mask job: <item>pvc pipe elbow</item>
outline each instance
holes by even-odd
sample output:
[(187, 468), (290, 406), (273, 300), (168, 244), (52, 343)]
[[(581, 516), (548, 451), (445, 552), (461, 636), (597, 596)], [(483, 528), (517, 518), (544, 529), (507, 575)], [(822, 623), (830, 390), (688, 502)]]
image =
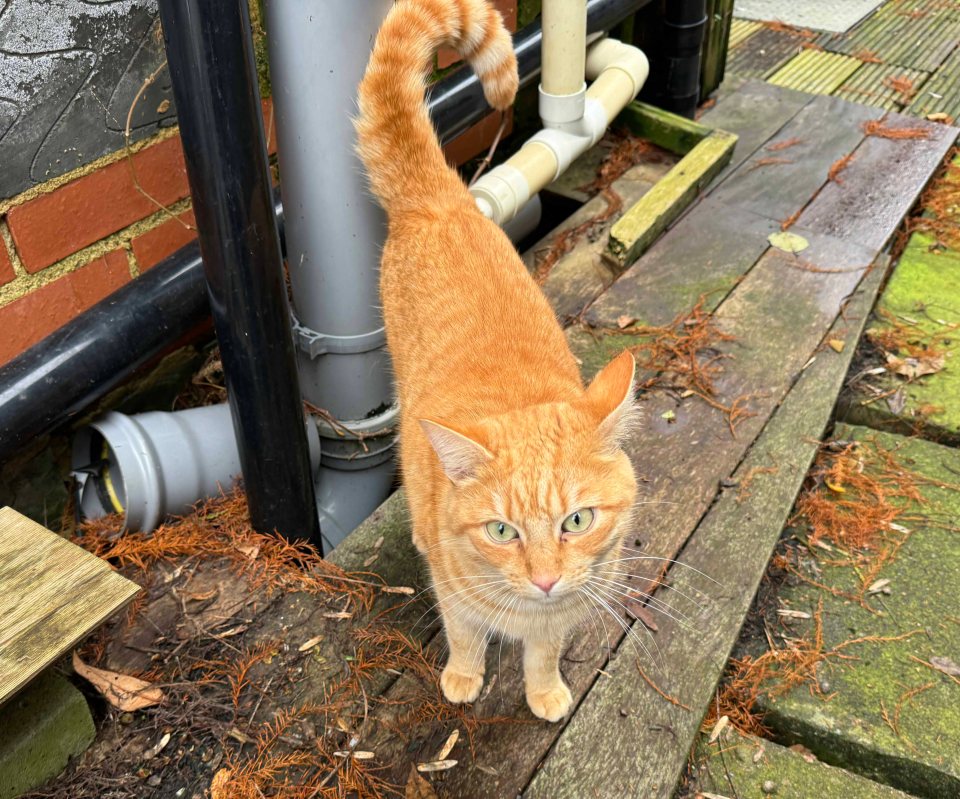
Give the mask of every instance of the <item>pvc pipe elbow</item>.
[(586, 66), (586, 77), (592, 81), (598, 78), (605, 71), (615, 69), (626, 75), (632, 83), (633, 89), (629, 102), (637, 96), (649, 76), (649, 62), (642, 50), (614, 39), (605, 38), (593, 45), (587, 53)]

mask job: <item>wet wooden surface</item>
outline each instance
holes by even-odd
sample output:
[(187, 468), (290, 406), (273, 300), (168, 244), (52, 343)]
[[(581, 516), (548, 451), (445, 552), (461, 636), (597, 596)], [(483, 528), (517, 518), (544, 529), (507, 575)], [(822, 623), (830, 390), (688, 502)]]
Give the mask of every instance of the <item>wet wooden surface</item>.
[[(645, 423), (626, 447), (642, 479), (637, 534), (627, 544), (651, 556), (680, 559), (719, 580), (721, 587), (681, 566), (669, 571), (671, 585), (701, 600), (700, 609), (669, 592), (657, 594), (691, 617), (690, 627), (657, 615), (658, 633), (636, 629), (650, 655), (625, 636), (626, 616), (586, 626), (563, 657), (561, 667), (578, 707), (568, 721), (552, 725), (532, 718), (523, 696), (519, 648), (507, 643), (489, 648), (487, 687), (469, 712), (479, 721), (469, 746), (460, 746), (457, 767), (432, 778), (439, 797), (588, 796), (668, 797), (775, 541), (831, 411), (862, 321), (883, 271), (867, 269), (900, 220), (880, 210), (869, 236), (861, 225), (824, 227), (814, 215), (791, 228), (809, 244), (798, 256), (772, 248), (767, 239), (784, 218), (828, 195), (830, 164), (867, 144), (860, 124), (883, 113), (830, 98), (808, 98), (791, 91), (747, 84), (709, 113), (748, 144), (731, 169), (641, 259), (603, 291), (590, 258), (570, 260), (547, 292), (563, 317), (578, 311), (598, 293), (569, 335), (588, 375), (631, 340), (610, 331), (621, 315), (659, 325), (690, 309), (701, 296), (730, 340), (717, 345), (714, 355), (726, 356), (716, 382), (716, 403), (727, 405), (740, 399), (751, 414), (732, 431), (726, 414), (696, 397), (681, 399), (671, 391), (651, 391), (644, 396)], [(398, 701), (411, 694), (411, 681), (401, 675), (368, 695), (370, 722), (362, 748), (375, 752), (386, 779), (403, 785), (412, 763), (430, 759), (449, 728), (432, 723), (399, 732), (389, 725)], [(382, 512), (392, 560), (368, 567), (389, 572), (389, 582), (420, 586), (424, 577), (408, 544), (402, 501), (394, 497)], [(940, 161), (938, 149), (921, 146), (907, 177), (866, 196), (858, 213), (869, 218), (872, 197), (889, 209), (908, 205)], [(342, 545), (341, 565), (356, 568), (379, 537), (376, 520)], [(774, 457), (778, 472), (756, 481), (752, 494), (741, 501), (721, 487)], [(335, 646), (323, 652), (330, 665), (308, 671), (301, 687), (304, 696), (315, 696), (337, 665)], [(648, 688), (636, 668), (638, 658), (649, 675), (691, 708), (687, 712), (664, 702)], [(659, 572), (659, 562), (634, 561), (637, 585)], [(417, 628), (421, 639), (439, 646), (434, 620)], [(841, 354), (821, 347), (826, 336), (849, 339)], [(754, 166), (765, 157), (787, 157), (791, 164)], [(768, 151), (768, 145), (800, 137), (794, 148)], [(515, 723), (482, 724), (495, 716), (509, 716)], [(840, 316), (853, 294), (854, 314)], [(313, 626), (296, 622), (303, 635)]]

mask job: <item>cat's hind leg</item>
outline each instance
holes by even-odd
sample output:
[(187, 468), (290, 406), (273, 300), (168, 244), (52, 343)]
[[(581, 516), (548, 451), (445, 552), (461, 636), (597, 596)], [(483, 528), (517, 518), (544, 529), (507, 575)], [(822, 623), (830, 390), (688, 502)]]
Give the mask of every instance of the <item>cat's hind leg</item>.
[(445, 697), (452, 703), (471, 703), (478, 697), (483, 685), (487, 639), (486, 632), (479, 624), (464, 618), (462, 613), (444, 612), (443, 617), (444, 628), (449, 647), (449, 658), (441, 674), (440, 683)]
[(565, 642), (559, 638), (552, 639), (526, 638), (524, 642), (524, 654), (523, 661), (526, 699), (531, 711), (538, 717), (551, 722), (558, 721), (568, 714), (573, 704), (572, 696), (560, 673), (559, 661)]

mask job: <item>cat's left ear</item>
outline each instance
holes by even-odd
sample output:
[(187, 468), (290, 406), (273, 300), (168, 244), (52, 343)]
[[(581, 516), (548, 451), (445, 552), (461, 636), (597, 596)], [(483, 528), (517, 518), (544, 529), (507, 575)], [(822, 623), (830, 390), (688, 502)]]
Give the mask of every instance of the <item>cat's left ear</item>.
[(493, 455), (481, 444), (464, 434), (446, 426), (430, 420), (419, 419), (420, 425), (437, 455), (446, 474), (453, 483), (458, 484), (474, 478), (480, 467), (488, 461), (493, 459)]
[(608, 364), (592, 381), (586, 392), (586, 400), (591, 411), (599, 423), (598, 432), (614, 446), (618, 446), (636, 418), (637, 408), (635, 400), (634, 382), (636, 367), (635, 360), (630, 350), (626, 350)]

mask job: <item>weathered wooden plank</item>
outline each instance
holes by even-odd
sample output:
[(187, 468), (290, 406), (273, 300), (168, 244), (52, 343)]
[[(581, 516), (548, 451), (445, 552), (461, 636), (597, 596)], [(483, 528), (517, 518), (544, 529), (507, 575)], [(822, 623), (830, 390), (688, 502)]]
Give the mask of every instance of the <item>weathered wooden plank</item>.
[(733, 93), (722, 98), (715, 107), (707, 111), (700, 119), (703, 124), (736, 134), (738, 139), (731, 161), (720, 174), (713, 185), (718, 185), (745, 160), (751, 156), (815, 98), (811, 95), (779, 87), (755, 80), (746, 82)]
[(797, 220), (800, 226), (848, 239), (870, 247), (881, 247), (886, 243), (954, 142), (959, 132), (957, 128), (928, 122), (892, 112), (884, 118), (884, 125), (893, 128), (907, 128), (926, 131), (926, 138), (892, 139), (869, 135), (857, 149), (852, 160), (843, 171), (840, 182), (829, 182)]
[(726, 71), (732, 75), (741, 75), (753, 78), (762, 78), (799, 52), (805, 39), (801, 36), (791, 32), (762, 27), (751, 34), (748, 41), (742, 46), (736, 48), (731, 54), (726, 66)]
[(698, 122), (638, 101), (627, 105), (617, 118), (617, 123), (625, 126), (634, 134), (670, 151), (684, 156), (712, 132), (710, 128)]
[[(572, 249), (552, 266), (541, 287), (561, 321), (576, 316), (580, 310), (597, 296), (615, 280), (619, 272), (614, 265), (603, 259), (607, 234), (610, 228), (621, 215), (648, 193), (676, 162), (659, 160), (637, 164), (609, 186), (622, 202), (621, 209), (604, 222), (593, 225), (577, 240)], [(524, 253), (524, 263), (534, 273), (561, 237), (605, 213), (608, 207), (607, 197), (601, 194), (592, 198), (561, 224)]]
[[(740, 205), (759, 214), (782, 221), (798, 212), (827, 180), (828, 171), (833, 163), (852, 152), (865, 137), (860, 125), (866, 121), (879, 118), (884, 113), (879, 109), (857, 105), (829, 96), (818, 96), (795, 115), (768, 144), (759, 149), (710, 194), (731, 205)], [(863, 202), (865, 208), (871, 207), (871, 203)], [(777, 147), (790, 143), (782, 150)]]
[[(638, 674), (636, 658), (623, 643), (579, 708), (523, 796), (555, 799), (636, 796), (650, 799), (670, 797), (686, 763), (691, 744), (781, 530), (818, 446), (816, 442), (825, 427), (884, 271), (878, 267), (869, 274), (847, 308), (846, 319), (838, 318), (828, 336), (845, 340), (844, 352), (823, 351), (801, 375), (732, 477), (736, 481), (774, 464), (776, 474), (756, 474), (746, 492), (723, 490), (679, 558), (683, 566), (673, 566), (668, 576), (674, 588), (699, 599), (702, 607), (692, 610), (690, 624), (664, 618), (655, 637), (673, 667), (659, 674), (643, 664), (661, 688), (691, 709), (671, 705), (652, 690)], [(720, 585), (705, 581), (694, 569), (710, 574)]]
[(731, 158), (737, 136), (723, 131), (715, 130), (694, 147), (656, 186), (634, 205), (611, 227), (607, 254), (622, 268), (634, 262), (679, 215)]
[[(756, 391), (748, 406), (757, 415), (744, 421), (731, 436), (725, 415), (692, 398), (679, 404), (665, 391), (645, 395), (643, 427), (626, 448), (643, 478), (637, 523), (638, 537), (630, 545), (641, 546), (645, 553), (672, 558), (711, 505), (719, 480), (732, 473), (833, 320), (844, 297), (854, 289), (862, 272), (856, 271), (825, 273), (800, 269), (779, 251), (766, 254), (716, 312), (721, 325), (737, 339), (717, 348), (719, 352), (732, 356), (717, 384), (718, 400), (725, 403)], [(536, 760), (548, 753), (561, 727), (538, 722), (478, 729), (474, 734), (476, 762), (464, 754), (458, 766), (444, 777), (447, 795), (466, 798), (516, 796), (536, 767)], [(524, 701), (518, 650), (506, 644), (501, 651), (491, 648), (488, 673), (497, 675), (496, 685), (473, 706), (478, 718), (502, 715), (527, 720), (531, 718)], [(583, 629), (561, 665), (576, 700), (584, 696), (593, 684), (598, 668), (605, 668), (607, 645), (615, 645), (622, 634), (610, 618), (606, 630)], [(841, 270), (865, 269), (873, 255), (864, 249), (824, 237), (811, 237), (810, 263)], [(380, 739), (370, 746), (386, 759), (410, 763), (401, 743)], [(645, 566), (630, 570), (640, 577), (652, 578), (659, 562), (638, 561)], [(386, 695), (389, 700), (404, 697), (402, 679)], [(673, 410), (675, 422), (668, 422), (662, 415), (665, 410)], [(676, 269), (673, 280), (683, 281), (684, 269)], [(793, 288), (789, 293), (782, 290), (788, 279)], [(703, 457), (707, 446), (711, 457)]]
[(140, 587), (113, 571), (108, 564), (10, 508), (0, 508), (0, 705), (42, 670), (125, 605), (140, 591)]
[[(681, 224), (674, 226), (638, 261), (625, 272), (582, 316), (593, 327), (615, 327), (619, 317), (626, 315), (648, 325), (662, 325), (692, 308), (701, 296), (705, 297), (705, 307), (711, 309), (717, 306), (740, 278), (753, 266), (768, 247), (767, 236), (780, 228), (776, 222), (741, 208), (731, 207), (707, 197), (688, 213)], [(680, 268), (683, 272), (683, 279), (678, 280), (675, 273)]]

